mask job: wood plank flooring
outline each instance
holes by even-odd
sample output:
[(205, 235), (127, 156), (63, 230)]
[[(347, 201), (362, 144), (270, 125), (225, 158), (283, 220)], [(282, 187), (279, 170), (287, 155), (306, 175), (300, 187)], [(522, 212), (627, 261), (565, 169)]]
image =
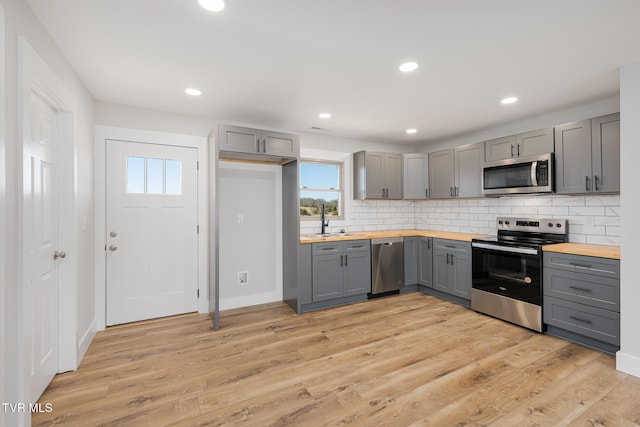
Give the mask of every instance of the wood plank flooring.
[(53, 404), (53, 412), (33, 414), (33, 425), (112, 426), (159, 426), (284, 425), (309, 426), (623, 426), (640, 425), (640, 379), (615, 371), (615, 357), (559, 339), (530, 331), (417, 292), (297, 316), (282, 302), (222, 312), (220, 331), (214, 333), (208, 316), (194, 314), (114, 327), (98, 334), (77, 371), (56, 376), (39, 402)]

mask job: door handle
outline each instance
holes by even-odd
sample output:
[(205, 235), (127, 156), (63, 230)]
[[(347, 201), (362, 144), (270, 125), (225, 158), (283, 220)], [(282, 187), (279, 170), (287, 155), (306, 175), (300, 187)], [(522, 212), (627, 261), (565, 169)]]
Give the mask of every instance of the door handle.
[(112, 244), (109, 246), (109, 250), (112, 251), (112, 252), (117, 250), (118, 248), (118, 246), (114, 244)]
[(109, 235), (111, 235), (109, 236), (113, 238), (117, 237), (117, 232), (113, 231), (111, 231)]
[(63, 251), (55, 251), (53, 257), (54, 260), (56, 260), (59, 258), (63, 259), (66, 258), (66, 253)]

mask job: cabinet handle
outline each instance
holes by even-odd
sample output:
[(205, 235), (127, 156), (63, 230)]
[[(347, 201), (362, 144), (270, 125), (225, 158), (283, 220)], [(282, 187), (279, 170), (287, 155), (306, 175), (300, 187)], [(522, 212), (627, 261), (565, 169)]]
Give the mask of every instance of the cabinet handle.
[(345, 267), (348, 266), (348, 255), (343, 256), (345, 257)]
[(451, 254), (451, 265), (454, 265), (454, 254)]
[(589, 269), (592, 267), (590, 264), (583, 264), (571, 262), (569, 262), (569, 264), (575, 267)]
[(459, 195), (459, 187), (455, 186), (457, 187), (453, 187), (455, 188), (455, 197), (458, 197)]
[(388, 198), (388, 188), (386, 188), (385, 191), (385, 198)]
[(425, 198), (428, 198), (428, 188), (426, 188), (425, 191)]
[(427, 240), (427, 245), (428, 249), (431, 249), (431, 240)]
[(521, 156), (520, 155), (520, 145), (518, 142), (517, 147), (517, 157)]
[(334, 250), (337, 248), (333, 247), (326, 247), (321, 249), (324, 251)]
[(591, 293), (592, 291), (591, 289), (580, 287), (570, 285), (569, 288), (574, 289), (580, 291)]
[(453, 249), (456, 249), (457, 247), (453, 245), (444, 245), (445, 247)]
[(592, 321), (587, 319), (583, 319), (575, 316), (569, 316), (571, 319), (588, 324), (592, 324)]
[(342, 268), (343, 264), (343, 255), (340, 255), (340, 265)]
[(264, 139), (263, 142), (263, 153), (266, 153), (266, 139)]
[(382, 188), (382, 198), (386, 197), (385, 196), (385, 188)]
[(453, 197), (454, 195), (453, 191), (453, 187), (450, 187), (450, 196)]
[(259, 153), (260, 153), (260, 142), (259, 138), (256, 138), (256, 152)]
[(584, 177), (587, 179), (585, 181), (586, 191), (590, 191), (589, 184), (589, 180), (590, 180), (589, 176)]
[(449, 264), (450, 262), (449, 263), (450, 254), (449, 253), (445, 254), (447, 255), (447, 259), (446, 263)]
[(514, 146), (515, 145), (511, 144), (511, 156), (513, 159), (514, 155)]
[(599, 191), (599, 188), (598, 183), (599, 179), (597, 175), (594, 175), (594, 181), (595, 191)]

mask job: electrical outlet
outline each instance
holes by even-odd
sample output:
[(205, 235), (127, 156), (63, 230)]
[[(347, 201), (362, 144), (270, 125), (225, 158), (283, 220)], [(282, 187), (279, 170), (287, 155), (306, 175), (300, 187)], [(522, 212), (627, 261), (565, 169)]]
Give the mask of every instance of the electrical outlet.
[(238, 273), (238, 284), (243, 285), (248, 283), (248, 272), (246, 271), (241, 271), (239, 272)]
[(237, 217), (237, 223), (241, 224), (244, 223), (244, 215), (242, 214), (238, 214)]

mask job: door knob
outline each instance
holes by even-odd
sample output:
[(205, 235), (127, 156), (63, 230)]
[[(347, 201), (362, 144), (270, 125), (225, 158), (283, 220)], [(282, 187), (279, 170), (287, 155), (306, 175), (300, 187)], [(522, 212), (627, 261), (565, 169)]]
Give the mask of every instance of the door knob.
[(117, 233), (115, 231), (111, 231), (110, 233), (110, 237), (114, 238), (117, 237)]
[(116, 251), (118, 248), (118, 246), (114, 244), (112, 244), (109, 246), (109, 250), (112, 251)]
[(66, 257), (66, 253), (63, 251), (55, 251), (53, 257), (54, 260), (57, 260), (59, 258), (64, 259)]

